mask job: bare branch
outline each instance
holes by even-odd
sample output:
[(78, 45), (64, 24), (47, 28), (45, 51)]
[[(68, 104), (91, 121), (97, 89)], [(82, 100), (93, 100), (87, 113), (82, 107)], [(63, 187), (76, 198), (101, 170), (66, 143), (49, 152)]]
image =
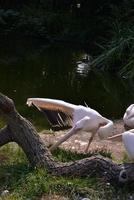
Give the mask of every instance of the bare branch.
[(11, 114), (9, 113), (14, 112), (15, 108), (13, 100), (9, 98), (1, 93), (0, 94), (0, 111), (5, 114)]

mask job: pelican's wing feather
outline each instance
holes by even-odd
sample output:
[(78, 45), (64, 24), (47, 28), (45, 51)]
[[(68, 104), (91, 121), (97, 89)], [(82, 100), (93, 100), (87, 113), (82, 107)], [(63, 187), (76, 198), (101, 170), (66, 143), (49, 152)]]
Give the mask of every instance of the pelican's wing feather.
[(40, 110), (41, 109), (57, 111), (60, 111), (67, 114), (72, 115), (73, 115), (74, 110), (76, 106), (73, 104), (65, 102), (65, 101), (53, 99), (43, 98), (28, 98), (27, 101), (27, 105), (30, 106), (33, 104), (34, 105)]
[(64, 114), (66, 113), (56, 111), (48, 110), (43, 110), (45, 109), (41, 110), (42, 112), (45, 116), (52, 127), (53, 130), (57, 130), (69, 128), (72, 126), (72, 117), (68, 115)]
[(28, 106), (34, 105), (35, 106), (43, 113), (51, 125), (53, 129), (60, 129), (68, 128), (73, 125), (72, 124), (73, 113), (76, 106), (72, 104), (65, 102), (61, 100), (50, 99), (44, 98), (29, 98), (27, 101)]

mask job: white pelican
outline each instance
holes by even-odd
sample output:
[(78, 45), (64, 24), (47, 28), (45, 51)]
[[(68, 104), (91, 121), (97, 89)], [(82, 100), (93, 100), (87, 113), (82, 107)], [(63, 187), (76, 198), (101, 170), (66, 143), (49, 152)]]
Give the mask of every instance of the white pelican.
[(124, 145), (125, 148), (130, 159), (134, 160), (134, 129), (131, 129), (131, 130), (123, 132), (124, 133), (118, 134), (108, 138), (109, 140), (116, 141), (123, 141)]
[(126, 110), (126, 111), (123, 117), (124, 125), (127, 126), (125, 127), (130, 129), (134, 128), (134, 104), (131, 104)]
[[(73, 135), (79, 132), (85, 131), (86, 132), (91, 132), (91, 136), (88, 143), (86, 150), (86, 152), (88, 151), (90, 143), (91, 143), (94, 137), (96, 132), (98, 132), (99, 137), (103, 139), (113, 135), (113, 122), (99, 114), (98, 112), (88, 107), (87, 107), (80, 105), (76, 105), (60, 100), (51, 99), (45, 98), (28, 98), (27, 101), (27, 105), (29, 106), (33, 105), (35, 106), (41, 111), (45, 112), (50, 122), (53, 124), (59, 123), (60, 126), (63, 126), (65, 121), (71, 125), (72, 127), (70, 131), (62, 138), (55, 144), (49, 149), (53, 150), (56, 148), (63, 142)], [(56, 120), (55, 117), (55, 113), (56, 115)]]

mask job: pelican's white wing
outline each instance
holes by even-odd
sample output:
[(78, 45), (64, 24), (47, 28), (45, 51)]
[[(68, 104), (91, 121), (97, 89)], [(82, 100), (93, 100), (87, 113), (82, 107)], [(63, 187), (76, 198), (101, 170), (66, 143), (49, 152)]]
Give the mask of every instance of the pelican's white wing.
[(73, 115), (74, 109), (78, 106), (76, 106), (73, 104), (65, 102), (65, 101), (53, 99), (43, 98), (28, 98), (27, 101), (27, 105), (30, 106), (33, 104), (34, 105), (40, 110), (43, 109), (56, 111), (60, 111), (69, 115)]
[(48, 120), (54, 130), (58, 130), (62, 128), (63, 129), (71, 127), (73, 123), (72, 121), (74, 116), (74, 111), (77, 106), (70, 103), (64, 102), (66, 101), (52, 99), (44, 98), (31, 98), (27, 99), (27, 105), (29, 106), (34, 105), (36, 107), (45, 114), (45, 116)]

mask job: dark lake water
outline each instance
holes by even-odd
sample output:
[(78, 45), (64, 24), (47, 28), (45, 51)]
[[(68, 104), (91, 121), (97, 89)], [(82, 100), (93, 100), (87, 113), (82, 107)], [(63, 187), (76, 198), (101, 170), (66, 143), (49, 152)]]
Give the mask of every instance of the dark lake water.
[[(105, 116), (114, 119), (118, 119), (122, 117), (126, 108), (129, 104), (134, 103), (134, 86), (133, 82), (119, 77), (114, 74), (106, 73), (101, 73), (97, 71), (92, 71), (87, 64), (83, 65), (79, 62), (86, 54), (85, 50), (79, 47), (68, 45), (61, 45), (57, 44), (48, 46), (43, 41), (33, 40), (35, 41), (27, 40), (20, 40), (14, 41), (9, 39), (0, 41), (0, 91), (13, 99), (19, 112), (24, 116), (33, 121), (34, 125), (45, 127), (46, 123), (43, 118), (42, 114), (35, 109), (29, 108), (25, 105), (27, 97), (41, 97), (61, 99), (76, 104), (87, 104), (98, 111)], [(91, 56), (92, 52), (90, 52)]]

